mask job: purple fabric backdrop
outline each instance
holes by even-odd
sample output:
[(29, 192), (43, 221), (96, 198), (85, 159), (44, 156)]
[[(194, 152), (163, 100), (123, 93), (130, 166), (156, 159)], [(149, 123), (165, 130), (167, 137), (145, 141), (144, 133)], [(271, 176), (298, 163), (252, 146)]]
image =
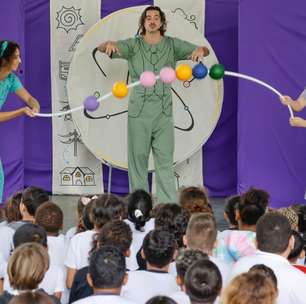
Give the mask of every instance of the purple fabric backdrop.
[[(306, 152), (305, 129), (291, 128), (288, 123), (289, 117), (288, 109), (281, 105), (276, 95), (269, 91), (251, 83), (241, 80), (239, 84), (238, 129), (238, 188), (241, 192), (252, 186), (260, 187), (267, 190), (271, 194), (273, 206), (287, 205), (294, 202), (303, 202), (306, 185)], [(281, 93), (297, 97), (305, 87), (306, 71), (304, 67), (306, 50), (305, 35), (306, 22), (305, 1), (298, 0), (291, 4), (286, 1), (275, 0), (265, 1), (258, 1), (246, 0), (240, 2), (239, 35), (239, 68), (240, 72), (252, 75), (265, 81), (279, 89)], [(305, 117), (305, 112), (300, 114)]]
[[(23, 63), (22, 68), (25, 73), (20, 76), (28, 90), (40, 100), (43, 112), (49, 112), (51, 108), (49, 30), (49, 0), (27, 0), (23, 1), (11, 0), (10, 2), (0, 1), (0, 37), (17, 40), (21, 45), (23, 56)], [(51, 120), (45, 119), (37, 119), (33, 120), (21, 118), (0, 125), (0, 131), (2, 142), (0, 149), (0, 154), (4, 164), (6, 176), (5, 193), (6, 197), (26, 185), (38, 185), (51, 191), (52, 169), (52, 149)], [(222, 196), (235, 193), (237, 184), (237, 80), (225, 78), (225, 95), (223, 111), (217, 127), (204, 148), (204, 160), (205, 184), (213, 195)], [(206, 35), (213, 47), (220, 61), (230, 70), (237, 71), (238, 67), (238, 0), (221, 1), (206, 0)], [(151, 4), (151, 1), (103, 0), (101, 16), (104, 16), (116, 10), (129, 6)], [(114, 169), (113, 176), (112, 190), (117, 193), (127, 193), (127, 174)], [(11, 97), (7, 103), (6, 109), (13, 108), (19, 106), (20, 102)], [(240, 166), (239, 187), (246, 178), (241, 173), (242, 168), (240, 160)], [(245, 10), (244, 14), (253, 14), (244, 4)], [(106, 187), (108, 176), (106, 167), (104, 181)], [(246, 166), (254, 166), (254, 162), (250, 162)], [(253, 72), (251, 61), (249, 71)], [(254, 143), (259, 141), (256, 136)], [(276, 177), (280, 172), (275, 172)], [(248, 86), (253, 90), (254, 86)]]

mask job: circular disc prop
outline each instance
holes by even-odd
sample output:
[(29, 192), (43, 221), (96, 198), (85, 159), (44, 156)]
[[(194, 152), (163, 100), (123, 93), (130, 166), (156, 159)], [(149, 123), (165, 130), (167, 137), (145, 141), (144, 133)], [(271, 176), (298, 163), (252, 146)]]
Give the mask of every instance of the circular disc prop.
[[(141, 6), (118, 11), (104, 18), (93, 26), (83, 37), (75, 53), (70, 66), (68, 81), (68, 95), (70, 108), (79, 107), (88, 96), (94, 96), (98, 97), (111, 92), (115, 82), (126, 82), (128, 71), (127, 61), (120, 59), (111, 59), (98, 51), (96, 55), (98, 66), (93, 59), (92, 52), (100, 44), (108, 40), (114, 41), (136, 36), (138, 28), (138, 20), (145, 7)], [(177, 92), (173, 94), (173, 110), (175, 129), (175, 143), (174, 164), (181, 163), (201, 148), (210, 136), (216, 125), (221, 112), (223, 97), (223, 81), (207, 78), (200, 80), (195, 79), (187, 82), (176, 80), (171, 87)], [(105, 117), (98, 119), (89, 119), (80, 111), (72, 113), (74, 121), (82, 137), (82, 141), (93, 154), (103, 162), (122, 169), (127, 169), (127, 113), (118, 114), (127, 110), (128, 104), (128, 96), (119, 100), (113, 96), (102, 101), (97, 111), (89, 113), (95, 117)], [(181, 16), (165, 11), (168, 23), (167, 35), (179, 38), (198, 45), (206, 45), (210, 51), (209, 57), (204, 58), (203, 62), (208, 68), (219, 62), (212, 48), (208, 42), (198, 30)], [(191, 68), (196, 64), (190, 61), (177, 62), (177, 66), (184, 63), (188, 64)], [(150, 155), (149, 170), (154, 170), (153, 158)], [(192, 125), (192, 118), (195, 126), (189, 130)], [(103, 72), (99, 69), (99, 65)]]

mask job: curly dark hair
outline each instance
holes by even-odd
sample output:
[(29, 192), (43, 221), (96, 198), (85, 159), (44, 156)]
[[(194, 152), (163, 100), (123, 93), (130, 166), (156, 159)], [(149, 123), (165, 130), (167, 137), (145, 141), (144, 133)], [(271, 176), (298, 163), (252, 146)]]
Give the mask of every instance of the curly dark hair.
[(167, 28), (167, 23), (165, 13), (157, 6), (150, 6), (146, 8), (141, 15), (140, 19), (139, 20), (139, 34), (141, 35), (145, 35), (146, 31), (144, 26), (146, 15), (147, 17), (147, 12), (151, 10), (158, 11), (160, 15), (162, 25), (161, 26), (159, 30), (161, 35), (164, 36), (165, 33)]

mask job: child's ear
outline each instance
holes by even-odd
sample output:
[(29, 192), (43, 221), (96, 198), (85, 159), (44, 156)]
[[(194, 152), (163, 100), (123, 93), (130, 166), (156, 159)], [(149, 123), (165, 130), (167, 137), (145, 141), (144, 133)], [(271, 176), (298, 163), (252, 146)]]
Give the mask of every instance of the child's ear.
[(235, 212), (235, 218), (237, 222), (240, 221), (241, 217), (240, 218), (240, 213), (238, 209), (236, 209)]
[(87, 273), (86, 278), (89, 285), (89, 286), (93, 288), (93, 284), (91, 276), (89, 273)]

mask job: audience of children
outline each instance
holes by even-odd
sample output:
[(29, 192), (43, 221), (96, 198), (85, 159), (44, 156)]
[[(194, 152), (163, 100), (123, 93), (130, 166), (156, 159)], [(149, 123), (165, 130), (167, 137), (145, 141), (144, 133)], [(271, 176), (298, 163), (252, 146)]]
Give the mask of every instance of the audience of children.
[[(61, 208), (49, 200), (48, 194), (42, 189), (30, 186), (21, 193), (17, 193), (8, 200), (3, 210), (0, 228), (0, 303), (46, 304), (57, 303), (82, 303), (197, 304), (219, 303), (228, 304), (275, 304), (305, 303), (304, 290), (306, 286), (305, 267), (305, 240), (303, 234), (306, 229), (306, 208), (302, 205), (295, 205), (277, 210), (268, 209), (269, 194), (261, 189), (251, 188), (240, 196), (231, 196), (225, 204), (224, 217), (228, 223), (228, 230), (218, 231), (213, 211), (204, 188), (187, 187), (179, 193), (179, 204), (154, 204), (151, 195), (141, 189), (130, 194), (125, 202), (115, 195), (81, 196), (77, 203), (77, 225), (69, 229), (65, 236), (61, 232), (64, 220)], [(66, 287), (70, 288), (70, 298), (61, 296)]]

